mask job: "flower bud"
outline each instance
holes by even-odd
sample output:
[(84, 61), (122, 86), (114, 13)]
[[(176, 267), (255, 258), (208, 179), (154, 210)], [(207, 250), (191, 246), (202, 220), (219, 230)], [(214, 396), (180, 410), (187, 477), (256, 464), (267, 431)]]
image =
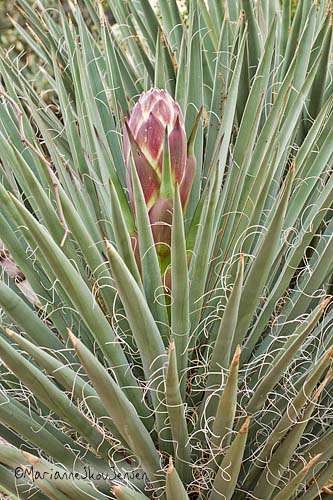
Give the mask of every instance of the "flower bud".
[(135, 211), (131, 174), (131, 154), (142, 187), (152, 226), (153, 235), (159, 255), (163, 256), (168, 253), (171, 241), (171, 230), (173, 203), (173, 189), (176, 183), (180, 186), (180, 193), (183, 210), (185, 210), (193, 182), (196, 165), (193, 153), (188, 158), (188, 146), (186, 138), (183, 115), (179, 105), (169, 94), (166, 90), (154, 88), (142, 95), (134, 107), (131, 115), (127, 117), (124, 128), (124, 139), (123, 143), (126, 172), (127, 185), (133, 211)]

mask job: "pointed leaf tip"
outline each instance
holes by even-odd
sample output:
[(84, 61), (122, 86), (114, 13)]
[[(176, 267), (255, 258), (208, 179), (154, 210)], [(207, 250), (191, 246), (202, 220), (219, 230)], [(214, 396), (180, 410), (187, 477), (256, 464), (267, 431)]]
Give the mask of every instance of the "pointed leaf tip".
[(324, 311), (329, 304), (333, 301), (333, 296), (330, 296), (326, 298), (321, 305), (321, 311), (324, 312)]
[(28, 460), (30, 464), (35, 465), (39, 464), (41, 463), (41, 459), (27, 452), (21, 450), (21, 453), (27, 461)]
[(10, 337), (13, 337), (14, 336), (14, 332), (7, 327), (3, 327), (4, 332)]
[(206, 113), (206, 110), (204, 106), (204, 105), (202, 105), (199, 110), (194, 122), (188, 141), (187, 147), (188, 155), (189, 156), (194, 154), (194, 144), (196, 137), (201, 117), (205, 110)]
[(74, 348), (76, 347), (78, 340), (73, 333), (68, 327), (67, 329), (67, 333), (70, 340)]
[(246, 420), (240, 429), (240, 434), (245, 434), (248, 430), (251, 420), (251, 417), (247, 417)]
[(175, 342), (173, 338), (170, 340), (169, 347), (169, 353), (175, 350)]
[(331, 368), (328, 372), (325, 378), (316, 391), (313, 397), (313, 401), (316, 402), (317, 402), (322, 393), (327, 385), (332, 379), (333, 375), (333, 368)]
[(319, 459), (322, 455), (322, 453), (320, 453), (315, 456), (304, 466), (303, 471), (304, 472), (308, 472)]
[(331, 347), (327, 352), (325, 358), (326, 361), (329, 361), (333, 356), (333, 346), (331, 346)]
[(232, 363), (234, 366), (239, 364), (240, 357), (241, 353), (241, 349), (239, 344), (238, 344), (235, 350), (235, 353), (233, 358)]
[(167, 471), (167, 474), (171, 474), (172, 473), (174, 469), (173, 460), (172, 456), (170, 455), (169, 459), (169, 463)]
[(116, 251), (115, 250), (113, 246), (110, 241), (106, 238), (104, 238), (104, 243), (107, 251), (112, 253), (112, 252)]

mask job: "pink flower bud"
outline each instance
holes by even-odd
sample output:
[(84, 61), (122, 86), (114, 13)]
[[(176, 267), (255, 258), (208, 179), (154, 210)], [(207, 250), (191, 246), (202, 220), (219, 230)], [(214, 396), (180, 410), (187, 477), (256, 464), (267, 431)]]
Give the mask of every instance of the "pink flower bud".
[[(195, 172), (195, 160), (193, 155), (188, 156), (188, 148), (182, 112), (178, 103), (164, 90), (154, 88), (141, 95), (133, 110), (131, 115), (127, 117), (124, 129), (124, 138), (123, 143), (127, 185), (133, 211), (135, 210), (131, 174), (131, 154), (142, 187), (152, 226), (152, 230), (158, 253), (163, 256), (168, 254), (171, 241), (171, 231), (173, 204), (172, 190), (176, 183), (180, 186), (180, 193), (183, 209), (185, 210), (191, 189)], [(168, 147), (168, 151), (164, 150)]]
[(149, 92), (142, 94), (135, 106), (131, 115), (127, 120), (127, 124), (124, 128), (124, 139), (123, 143), (125, 162), (127, 170), (127, 181), (131, 202), (133, 206), (133, 195), (131, 183), (130, 166), (131, 140), (129, 136), (129, 130), (135, 145), (132, 149), (134, 162), (137, 170), (149, 210), (159, 196), (159, 187), (161, 183), (165, 129), (167, 128), (169, 143), (171, 170), (174, 182), (181, 183), (185, 173), (187, 150), (187, 143), (182, 112), (178, 103), (171, 97), (167, 91), (153, 88)]

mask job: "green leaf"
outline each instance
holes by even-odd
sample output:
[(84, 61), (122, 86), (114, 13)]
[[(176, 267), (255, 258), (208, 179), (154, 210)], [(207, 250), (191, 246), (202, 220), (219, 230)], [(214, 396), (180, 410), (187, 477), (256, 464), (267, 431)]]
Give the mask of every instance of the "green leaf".
[(187, 103), (187, 91), (186, 93), (188, 77), (187, 66), (187, 39), (185, 31), (181, 41), (178, 58), (178, 65), (176, 82), (175, 93), (175, 99), (179, 104), (183, 112), (185, 111)]
[(302, 3), (298, 2), (295, 16), (292, 23), (290, 31), (288, 35), (286, 48), (284, 54), (284, 58), (283, 63), (280, 74), (280, 79), (283, 79), (286, 75), (289, 68), (296, 52), (298, 39), (301, 27), (302, 13)]
[(178, 380), (180, 384), (181, 399), (184, 401), (186, 388), (188, 356), (188, 346), (190, 326), (189, 309), (189, 289), (188, 266), (188, 257), (186, 251), (186, 246), (183, 217), (178, 187), (175, 191), (172, 232), (171, 251), (171, 331), (174, 340), (177, 360)]
[(156, 479), (158, 471), (160, 468), (159, 457), (151, 437), (149, 433), (141, 421), (135, 408), (130, 400), (128, 400), (125, 394), (100, 363), (96, 360), (94, 355), (85, 347), (86, 346), (70, 332), (70, 338), (84, 368), (101, 399), (102, 402), (118, 430), (140, 461), (143, 467), (148, 473), (150, 480)]
[(3, 361), (8, 367), (32, 392), (45, 406), (53, 411), (62, 419), (79, 432), (84, 438), (95, 450), (99, 450), (103, 457), (107, 457), (110, 447), (107, 443), (103, 444), (104, 440), (102, 434), (92, 427), (88, 419), (82, 414), (78, 410), (67, 396), (60, 390), (37, 368), (16, 352), (4, 339), (0, 337), (0, 356)]
[[(228, 300), (220, 325), (217, 335), (215, 344), (213, 349), (209, 372), (213, 373), (217, 370), (218, 366), (225, 368), (230, 364), (230, 356), (234, 342), (234, 336), (240, 312), (239, 310), (242, 293), (244, 270), (244, 256), (242, 253), (239, 260), (237, 276)], [(210, 387), (210, 381), (214, 387), (217, 383), (212, 381), (215, 376), (211, 375), (212, 379), (208, 379), (207, 387)]]
[(277, 201), (269, 228), (264, 236), (259, 250), (246, 278), (241, 296), (239, 308), (240, 313), (234, 338), (234, 346), (242, 342), (245, 337), (253, 315), (264, 284), (269, 275), (272, 263), (277, 249), (285, 215), (294, 175), (294, 166), (290, 170), (286, 179), (285, 186), (281, 199)]
[(254, 495), (257, 495), (259, 499), (263, 494), (271, 496), (280, 478), (280, 474), (286, 469), (291, 458), (298, 445), (302, 435), (306, 428), (309, 420), (316, 406), (316, 403), (322, 391), (329, 380), (326, 378), (318, 389), (304, 412), (300, 421), (296, 423), (287, 436), (273, 453), (270, 460), (269, 469), (265, 468), (258, 481), (254, 490)]
[(186, 419), (185, 416), (185, 409), (179, 385), (176, 350), (175, 342), (172, 340), (170, 344), (169, 351), (168, 364), (165, 383), (166, 387), (166, 401), (171, 429), (174, 449), (176, 460), (176, 468), (180, 477), (184, 483), (190, 482), (191, 477), (189, 465), (191, 460), (189, 438)]
[(149, 500), (148, 497), (142, 494), (124, 486), (117, 486), (113, 488), (113, 492), (118, 500)]
[(156, 44), (155, 65), (155, 72), (154, 87), (159, 88), (163, 88), (166, 80), (164, 69), (165, 69), (164, 62), (162, 44), (162, 35), (160, 31), (158, 31), (157, 36)]
[(230, 63), (229, 60), (229, 53), (224, 48), (229, 46), (231, 36), (229, 22), (227, 19), (222, 23), (218, 45), (217, 54), (215, 67), (215, 71), (213, 79), (213, 92), (210, 107), (211, 111), (208, 118), (208, 133), (205, 153), (204, 174), (206, 174), (210, 168), (214, 157), (214, 148), (216, 148), (216, 141), (223, 114), (225, 97), (227, 93), (227, 76)]
[[(256, 72), (255, 77), (244, 111), (244, 118), (241, 122), (235, 143), (233, 158), (235, 165), (239, 168), (234, 168), (230, 173), (228, 180), (229, 185), (233, 187), (226, 199), (229, 200), (228, 210), (232, 212), (232, 208), (238, 207), (239, 213), (236, 212), (233, 217), (229, 216), (229, 223), (233, 229), (236, 226), (243, 207), (239, 202), (243, 193), (243, 187), (248, 168), (251, 161), (253, 150), (255, 146), (257, 133), (259, 128), (262, 111), (264, 104), (264, 96), (267, 91), (269, 80), (276, 35), (276, 18), (272, 25), (265, 45), (265, 49)], [(224, 237), (228, 238), (228, 234)], [(233, 204), (231, 205), (231, 199)]]
[(197, 236), (193, 254), (191, 261), (190, 272), (191, 283), (190, 284), (189, 298), (191, 329), (191, 345), (193, 346), (198, 335), (197, 330), (201, 313), (201, 309), (204, 302), (204, 290), (205, 288), (210, 256), (214, 239), (214, 215), (216, 211), (216, 207), (218, 200), (219, 188), (218, 183), (219, 177), (216, 170), (214, 182), (205, 201), (205, 206), (201, 215), (200, 228)]
[(302, 500), (312, 500), (318, 497), (318, 492), (328, 484), (332, 477), (333, 465), (333, 460), (329, 460), (328, 462), (324, 464), (320, 471), (316, 473), (316, 479), (315, 483), (311, 484), (311, 485), (305, 493)]
[(282, 19), (281, 34), (280, 42), (280, 46), (279, 50), (282, 57), (285, 55), (287, 45), (289, 28), (290, 28), (291, 18), (291, 0), (285, 0), (283, 3)]
[(261, 379), (257, 386), (255, 391), (250, 400), (247, 406), (247, 412), (251, 415), (258, 411), (263, 405), (267, 397), (267, 395), (274, 387), (278, 381), (286, 367), (305, 340), (312, 331), (323, 314), (326, 307), (332, 299), (328, 298), (313, 311), (306, 323), (301, 323), (296, 330), (295, 335), (287, 339), (284, 346), (284, 350), (275, 358), (274, 362), (265, 377)]
[(287, 483), (285, 487), (280, 490), (274, 497), (275, 500), (291, 500), (294, 496), (298, 489), (302, 484), (304, 480), (309, 472), (318, 461), (322, 454), (318, 454), (309, 461), (304, 467), (291, 481)]
[(234, 492), (241, 467), (243, 455), (247, 439), (248, 430), (250, 423), (249, 417), (242, 426), (225, 455), (220, 465), (214, 481), (211, 493), (208, 500), (230, 500)]
[(106, 248), (113, 277), (121, 300), (125, 309), (126, 315), (141, 355), (146, 376), (148, 380), (155, 371), (162, 367), (165, 360), (165, 348), (159, 331), (150, 312), (146, 301), (144, 295), (132, 276), (123, 260), (110, 243), (106, 241)]
[(253, 3), (249, 0), (242, 0), (242, 7), (245, 12), (248, 26), (248, 45), (249, 49), (248, 51), (250, 74), (251, 79), (255, 74), (258, 63), (261, 56), (262, 50), (262, 40), (260, 36), (260, 31), (254, 14)]
[(100, 309), (96, 304), (91, 292), (79, 274), (65, 256), (62, 251), (43, 227), (37, 223), (30, 213), (12, 196), (12, 200), (26, 224), (43, 254), (57, 274), (58, 279), (66, 293), (73, 301), (78, 311), (98, 343), (106, 357), (110, 362), (118, 379), (121, 386), (128, 387), (125, 391), (130, 394), (136, 403), (137, 407), (143, 414), (147, 414), (147, 410), (142, 403), (140, 394), (141, 392), (138, 388), (137, 383), (130, 370), (125, 356), (120, 345), (115, 342), (115, 336), (110, 325)]
[(245, 352), (244, 361), (248, 359), (256, 343), (260, 337), (270, 316), (273, 312), (277, 301), (287, 288), (294, 273), (295, 267), (297, 267), (307, 247), (310, 243), (318, 230), (322, 220), (326, 213), (328, 208), (333, 201), (333, 180), (328, 182), (323, 191), (317, 199), (313, 207), (304, 221), (303, 228), (299, 236), (299, 242), (288, 255), (286, 260), (268, 298), (264, 305), (254, 326), (245, 344)]
[[(228, 379), (222, 394), (218, 402), (216, 410), (210, 414), (214, 417), (212, 429), (212, 440), (213, 446), (219, 450), (220, 448), (230, 445), (231, 434), (230, 434), (233, 427), (235, 415), (236, 415), (237, 398), (238, 388), (238, 372), (240, 353), (240, 349), (238, 345), (235, 352), (234, 357), (231, 363)], [(218, 459), (215, 454), (214, 461)]]
[(106, 241), (106, 247), (111, 269), (119, 295), (125, 310), (127, 319), (139, 350), (146, 379), (150, 385), (152, 401), (157, 413), (156, 415), (159, 437), (162, 441), (166, 440), (166, 447), (169, 430), (165, 428), (165, 419), (167, 415), (167, 410), (165, 407), (163, 394), (161, 394), (160, 377), (163, 377), (163, 368), (166, 361), (166, 354), (161, 335), (150, 311), (144, 295), (127, 268), (120, 256), (115, 250), (110, 243)]
[[(314, 120), (319, 113), (323, 105), (324, 96), (330, 62), (331, 49), (332, 43), (333, 23), (331, 22), (328, 27), (321, 47), (321, 56), (317, 74), (314, 80), (309, 98), (309, 103), (308, 112), (310, 120)], [(310, 123), (307, 127), (310, 128)]]
[(168, 332), (168, 319), (165, 302), (164, 289), (161, 277), (161, 272), (159, 264), (154, 241), (151, 229), (149, 217), (142, 188), (133, 161), (131, 162), (131, 170), (136, 217), (142, 272), (144, 291), (149, 308), (153, 316), (165, 342)]
[[(185, 120), (187, 135), (191, 131), (198, 112), (204, 102), (202, 82), (202, 56), (200, 44), (200, 21), (198, 9), (194, 8), (190, 14), (190, 29), (188, 33), (189, 40), (188, 45), (188, 73), (187, 82), (186, 111)], [(197, 169), (195, 174), (188, 206), (187, 211), (187, 216), (191, 219), (199, 198), (201, 182), (199, 169)], [(200, 126), (194, 148), (194, 152), (197, 163), (197, 165), (201, 165), (203, 149), (203, 131)]]
[(109, 86), (112, 90), (113, 94), (113, 105), (119, 124), (120, 120), (118, 106), (119, 104), (123, 117), (127, 108), (127, 102), (123, 79), (120, 69), (113, 40), (110, 31), (109, 26), (104, 22), (102, 26), (102, 37), (106, 61), (107, 79)]
[(120, 203), (115, 188), (110, 180), (110, 196), (113, 226), (113, 230), (119, 254), (126, 263), (128, 268), (139, 287), (142, 289), (141, 277), (139, 272), (132, 245), (129, 233), (128, 232)]
[(23, 330), (38, 344), (55, 350), (56, 351), (61, 350), (64, 346), (28, 305), (12, 290), (4, 283), (0, 281), (0, 305), (4, 310), (22, 330)]
[(77, 458), (73, 453), (72, 453), (60, 442), (56, 438), (49, 430), (44, 429), (40, 422), (37, 421), (27, 412), (22, 404), (8, 397), (8, 396), (0, 395), (0, 422), (22, 436), (26, 440), (35, 446), (42, 449), (52, 456), (63, 465), (72, 466)]
[(274, 449), (287, 434), (290, 429), (294, 424), (296, 420), (301, 418), (302, 409), (309, 399), (311, 395), (331, 361), (333, 352), (333, 348), (327, 351), (318, 362), (314, 366), (299, 389), (297, 393), (283, 413), (270, 434), (253, 464), (243, 484), (244, 489), (248, 489), (256, 482), (261, 470), (261, 466), (268, 458)]
[(187, 494), (184, 486), (178, 474), (176, 469), (174, 468), (172, 458), (170, 458), (169, 466), (166, 475), (166, 496), (167, 500), (173, 500), (177, 497), (177, 500), (190, 500)]
[[(58, 384), (62, 386), (67, 391), (71, 393), (75, 399), (85, 404), (103, 423), (111, 432), (116, 439), (120, 438), (119, 434), (112, 423), (109, 419), (105, 419), (106, 411), (104, 407), (101, 403), (96, 392), (86, 380), (81, 377), (75, 369), (64, 364), (64, 352), (58, 353), (59, 359), (61, 355), (61, 360), (57, 359), (52, 355), (39, 347), (33, 344), (23, 337), (6, 328), (6, 333), (26, 352), (34, 359), (37, 364), (56, 380)], [(66, 465), (65, 461), (59, 459), (59, 462)], [(67, 448), (63, 448), (64, 454)], [(38, 426), (42, 425), (40, 420)]]

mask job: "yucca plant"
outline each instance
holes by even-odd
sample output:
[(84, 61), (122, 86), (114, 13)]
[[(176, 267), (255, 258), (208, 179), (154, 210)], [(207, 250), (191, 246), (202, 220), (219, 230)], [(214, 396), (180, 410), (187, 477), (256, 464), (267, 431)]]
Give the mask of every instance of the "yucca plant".
[[(82, 1), (91, 18), (87, 24), (77, 3), (66, 14), (60, 6), (49, 10), (42, 1), (17, 0), (25, 14), (27, 28), (15, 27), (40, 60), (40, 70), (33, 80), (11, 52), (1, 51), (0, 164), (1, 357), (0, 430), (0, 486), (12, 499), (57, 500), (140, 500), (301, 499), (330, 498), (333, 469), (332, 327), (333, 221), (333, 98), (331, 2), (302, 0), (291, 22), (291, 0), (232, 0), (185, 1), (109, 0), (116, 24), (110, 27), (101, 2)], [(45, 93), (37, 92), (43, 78)]]

